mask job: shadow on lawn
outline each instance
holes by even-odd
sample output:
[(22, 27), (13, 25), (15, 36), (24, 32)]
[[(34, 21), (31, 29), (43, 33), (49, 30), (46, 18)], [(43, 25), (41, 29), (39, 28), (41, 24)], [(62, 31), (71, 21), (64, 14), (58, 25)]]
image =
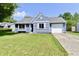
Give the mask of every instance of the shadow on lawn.
[(19, 33), (7, 32), (0, 32), (0, 36), (11, 35), (17, 34)]

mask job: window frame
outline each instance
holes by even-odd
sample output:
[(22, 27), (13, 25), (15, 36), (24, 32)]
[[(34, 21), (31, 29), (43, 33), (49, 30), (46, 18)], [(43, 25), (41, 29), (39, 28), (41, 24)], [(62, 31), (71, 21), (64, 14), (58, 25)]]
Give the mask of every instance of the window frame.
[(19, 25), (17, 24), (15, 24), (15, 28), (18, 28)]
[(29, 27), (29, 24), (26, 24), (26, 28)]
[[(38, 29), (46, 29), (46, 23), (38, 23), (38, 26), (37, 27)], [(41, 25), (40, 24), (41, 24)], [(41, 26), (41, 27), (40, 26)]]
[(39, 26), (40, 29), (44, 29), (44, 24), (42, 23), (40, 23)]

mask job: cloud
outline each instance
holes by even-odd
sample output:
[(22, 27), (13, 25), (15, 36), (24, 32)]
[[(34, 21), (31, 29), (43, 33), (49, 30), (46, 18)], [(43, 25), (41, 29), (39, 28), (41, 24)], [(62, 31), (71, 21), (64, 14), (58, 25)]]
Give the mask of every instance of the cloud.
[(26, 16), (26, 12), (24, 11), (20, 12), (16, 12), (13, 14), (13, 18), (17, 20), (20, 20)]

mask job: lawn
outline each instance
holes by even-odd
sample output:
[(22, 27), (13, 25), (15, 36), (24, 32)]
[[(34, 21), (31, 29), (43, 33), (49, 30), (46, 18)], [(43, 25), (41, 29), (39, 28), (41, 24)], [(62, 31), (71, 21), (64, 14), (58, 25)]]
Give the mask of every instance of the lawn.
[(59, 43), (55, 37), (53, 35), (49, 34), (36, 34), (22, 33), (7, 33), (3, 32), (5, 33), (0, 33), (0, 56), (61, 56), (68, 55), (66, 51), (64, 49)]
[(79, 32), (66, 32), (73, 35), (79, 36)]

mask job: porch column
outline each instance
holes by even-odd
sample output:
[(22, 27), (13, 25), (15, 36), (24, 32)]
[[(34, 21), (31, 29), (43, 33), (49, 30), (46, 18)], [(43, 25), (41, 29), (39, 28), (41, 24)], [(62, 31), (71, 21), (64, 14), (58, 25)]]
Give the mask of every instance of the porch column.
[(19, 23), (18, 25), (18, 30), (19, 28)]
[(31, 24), (29, 24), (30, 31), (31, 33), (31, 28), (32, 30), (31, 25)]
[(24, 24), (24, 28), (26, 31), (26, 24)]

